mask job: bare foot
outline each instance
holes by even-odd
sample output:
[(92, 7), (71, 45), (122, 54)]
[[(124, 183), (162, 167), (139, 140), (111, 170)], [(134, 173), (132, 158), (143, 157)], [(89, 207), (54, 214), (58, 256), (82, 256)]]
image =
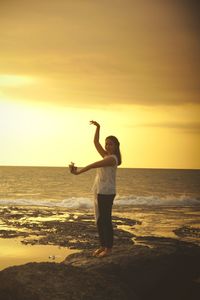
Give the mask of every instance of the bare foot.
[(106, 248), (98, 254), (98, 257), (104, 257), (110, 255), (112, 252), (112, 248)]
[(99, 248), (93, 252), (92, 256), (97, 256), (106, 249), (102, 247), (100, 248)]

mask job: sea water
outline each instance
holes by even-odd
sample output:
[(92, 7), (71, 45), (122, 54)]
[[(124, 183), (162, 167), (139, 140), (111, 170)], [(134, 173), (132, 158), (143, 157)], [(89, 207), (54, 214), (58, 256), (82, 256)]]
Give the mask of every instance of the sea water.
[[(0, 167), (0, 205), (16, 205), (45, 206), (50, 207), (54, 206), (72, 209), (91, 209), (93, 206), (93, 201), (92, 186), (95, 175), (95, 169), (77, 176), (71, 174), (68, 168), (56, 167)], [(186, 170), (164, 169), (140, 169), (118, 168), (117, 173), (117, 192), (114, 204), (115, 208), (131, 207), (138, 206), (189, 206), (193, 207), (200, 206), (200, 170)]]

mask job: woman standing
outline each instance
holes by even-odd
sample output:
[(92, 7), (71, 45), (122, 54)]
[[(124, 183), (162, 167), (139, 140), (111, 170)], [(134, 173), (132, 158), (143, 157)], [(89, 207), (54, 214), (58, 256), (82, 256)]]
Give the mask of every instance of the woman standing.
[(96, 129), (94, 137), (94, 144), (99, 154), (104, 158), (101, 160), (93, 163), (79, 170), (73, 165), (69, 166), (72, 174), (77, 175), (85, 172), (91, 170), (89, 169), (97, 168), (97, 172), (93, 188), (95, 195), (95, 213), (96, 221), (100, 242), (100, 248), (94, 251), (93, 256), (103, 257), (110, 254), (112, 250), (113, 242), (112, 210), (113, 201), (115, 197), (116, 193), (116, 174), (117, 166), (121, 164), (120, 144), (118, 140), (115, 136), (108, 136), (105, 141), (105, 150), (101, 145), (99, 141), (100, 125), (95, 121), (90, 121), (90, 124), (96, 125)]

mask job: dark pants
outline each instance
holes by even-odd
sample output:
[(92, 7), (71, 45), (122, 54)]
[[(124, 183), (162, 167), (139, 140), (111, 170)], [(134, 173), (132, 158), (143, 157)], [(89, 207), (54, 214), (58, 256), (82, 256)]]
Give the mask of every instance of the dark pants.
[(113, 235), (112, 216), (112, 208), (113, 202), (115, 195), (112, 195), (98, 194), (97, 197), (98, 204), (99, 216), (97, 220), (97, 227), (101, 246), (107, 248), (112, 248), (113, 244)]

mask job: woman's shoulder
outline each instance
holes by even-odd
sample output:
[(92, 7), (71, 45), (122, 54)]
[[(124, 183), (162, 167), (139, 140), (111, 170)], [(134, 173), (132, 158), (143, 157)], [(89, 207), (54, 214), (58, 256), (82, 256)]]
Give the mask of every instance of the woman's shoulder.
[(104, 156), (104, 160), (105, 159), (109, 157), (115, 158), (113, 159), (116, 161), (116, 165), (118, 165), (118, 159), (116, 155), (114, 154), (108, 155), (108, 154)]

